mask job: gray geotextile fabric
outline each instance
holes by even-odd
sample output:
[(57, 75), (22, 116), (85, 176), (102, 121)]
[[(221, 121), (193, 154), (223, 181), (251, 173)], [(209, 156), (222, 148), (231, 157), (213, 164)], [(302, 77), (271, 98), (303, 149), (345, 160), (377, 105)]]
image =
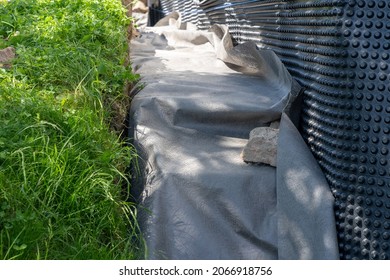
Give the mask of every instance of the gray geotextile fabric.
[[(323, 202), (301, 204), (305, 199), (297, 200), (292, 191), (299, 189), (298, 185), (308, 183), (306, 173), (297, 173), (293, 180), (285, 180), (285, 175), (291, 171), (284, 164), (281, 170), (265, 165), (251, 165), (243, 163), (240, 154), (247, 142), (251, 130), (279, 119), (284, 109), (291, 111), (292, 101), (296, 99), (300, 89), (274, 53), (267, 50), (258, 50), (252, 42), (234, 46), (226, 26), (216, 25), (207, 32), (196, 30), (193, 26), (180, 23), (180, 15), (175, 15), (158, 26), (148, 29), (131, 43), (131, 57), (133, 69), (143, 77), (133, 98), (130, 114), (130, 135), (139, 153), (139, 177), (133, 183), (133, 194), (139, 205), (138, 217), (148, 250), (148, 259), (306, 259), (310, 258), (325, 259), (337, 257), (337, 246), (335, 240), (332, 200), (322, 174), (316, 169), (310, 182), (314, 184), (312, 189), (309, 184), (303, 185), (308, 197), (315, 197), (320, 188), (326, 198)], [(298, 157), (297, 162), (307, 162), (309, 167), (316, 163), (308, 151), (290, 154), (299, 140), (284, 139), (284, 152), (278, 155), (278, 162), (282, 161), (285, 153), (287, 158)], [(291, 229), (283, 224), (286, 219), (293, 225)], [(299, 132), (293, 132), (290, 137), (300, 138)], [(289, 210), (300, 215), (291, 217)], [(310, 219), (305, 219), (305, 215), (310, 215)]]
[(339, 257), (333, 207), (334, 200), (326, 180), (318, 164), (300, 135), (295, 126), (287, 115), (283, 113), (281, 121), (278, 140), (277, 163), (277, 180), (276, 184), (277, 194), (278, 229), (278, 247), (279, 259), (338, 259)]

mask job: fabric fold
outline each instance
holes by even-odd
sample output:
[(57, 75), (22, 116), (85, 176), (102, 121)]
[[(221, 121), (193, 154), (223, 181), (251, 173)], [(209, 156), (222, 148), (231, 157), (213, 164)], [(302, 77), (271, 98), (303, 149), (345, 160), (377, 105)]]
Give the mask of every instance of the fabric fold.
[(276, 170), (277, 180), (276, 184), (277, 192), (278, 230), (278, 247), (279, 259), (339, 259), (337, 240), (334, 212), (333, 213), (334, 199), (331, 193), (329, 186), (317, 162), (306, 145), (295, 126), (286, 114), (283, 114), (281, 121), (278, 142), (277, 168)]

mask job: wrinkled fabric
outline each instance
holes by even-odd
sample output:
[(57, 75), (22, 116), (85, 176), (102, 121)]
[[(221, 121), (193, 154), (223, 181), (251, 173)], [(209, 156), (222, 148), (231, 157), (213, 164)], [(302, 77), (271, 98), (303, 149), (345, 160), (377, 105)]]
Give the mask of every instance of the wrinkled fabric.
[[(133, 183), (133, 195), (139, 205), (139, 221), (148, 250), (148, 259), (256, 259), (301, 258), (331, 258), (335, 249), (330, 241), (325, 250), (315, 254), (296, 253), (297, 236), (293, 227), (291, 236), (285, 226), (282, 235), (279, 231), (280, 223), (285, 218), (294, 222), (294, 217), (286, 216), (279, 217), (280, 203), (288, 203), (289, 181), (279, 190), (277, 185), (284, 176), (273, 167), (244, 164), (239, 155), (248, 141), (249, 133), (255, 127), (268, 126), (271, 121), (279, 120), (284, 109), (291, 111), (291, 105), (298, 95), (300, 89), (274, 53), (268, 50), (259, 50), (251, 43), (234, 46), (226, 26), (216, 25), (207, 32), (200, 31), (180, 21), (180, 15), (173, 15), (155, 27), (147, 29), (140, 37), (132, 41), (131, 54), (133, 69), (143, 77), (134, 93), (130, 114), (130, 135), (140, 155), (139, 176)], [(314, 234), (301, 236), (310, 238), (309, 242), (302, 241), (302, 245), (312, 246), (308, 250), (316, 250), (317, 239), (322, 237)], [(331, 198), (322, 206), (328, 210), (323, 220), (332, 232), (335, 223), (328, 214)], [(303, 226), (307, 232), (319, 232), (310, 227), (318, 225), (309, 222)], [(283, 160), (283, 154), (279, 155), (277, 160)], [(292, 184), (299, 184), (299, 177)], [(301, 160), (306, 160), (306, 152)], [(310, 186), (304, 189), (311, 192)], [(323, 190), (329, 196), (325, 186)], [(288, 207), (281, 208), (286, 211)]]

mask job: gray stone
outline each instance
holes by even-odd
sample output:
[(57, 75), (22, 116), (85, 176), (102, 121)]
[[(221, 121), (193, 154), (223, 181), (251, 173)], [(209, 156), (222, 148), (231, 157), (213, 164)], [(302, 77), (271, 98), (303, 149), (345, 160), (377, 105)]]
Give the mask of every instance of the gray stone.
[(268, 127), (260, 127), (253, 129), (250, 133), (250, 138), (241, 155), (245, 163), (266, 164), (276, 167), (277, 143), (279, 130), (274, 128)]
[(5, 67), (9, 67), (9, 65), (13, 59), (14, 59), (16, 55), (15, 50), (13, 47), (8, 47), (4, 49), (1, 49), (0, 52), (0, 67), (4, 66)]

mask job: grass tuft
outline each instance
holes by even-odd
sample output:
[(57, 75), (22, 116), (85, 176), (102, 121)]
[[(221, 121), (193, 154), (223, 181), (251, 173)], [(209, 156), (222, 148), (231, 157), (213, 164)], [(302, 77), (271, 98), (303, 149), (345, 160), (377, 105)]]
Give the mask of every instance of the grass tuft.
[(125, 172), (126, 168), (136, 157), (134, 149), (124, 144), (119, 136), (109, 128), (114, 115), (113, 104), (128, 102), (128, 97), (123, 92), (124, 85), (138, 78), (133, 75), (129, 66), (125, 66), (127, 48), (126, 31), (130, 21), (119, 0), (13, 0), (0, 2), (0, 49), (11, 45), (16, 48), (17, 56), (10, 69), (0, 69), (0, 259), (127, 259), (138, 258), (142, 250), (136, 219), (135, 207), (121, 196), (122, 186), (130, 186)]

